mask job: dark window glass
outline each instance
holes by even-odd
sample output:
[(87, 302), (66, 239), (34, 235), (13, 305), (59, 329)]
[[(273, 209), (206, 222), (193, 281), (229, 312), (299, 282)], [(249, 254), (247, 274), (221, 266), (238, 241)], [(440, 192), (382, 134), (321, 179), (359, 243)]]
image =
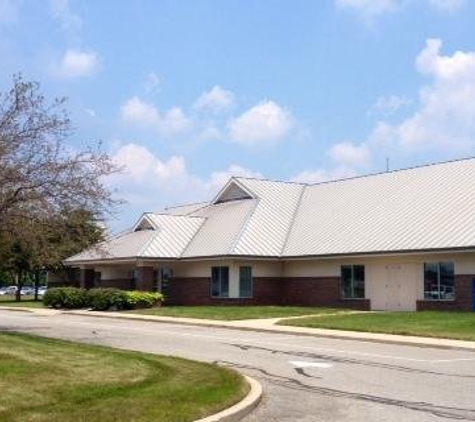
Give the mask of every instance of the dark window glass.
[(239, 276), (239, 297), (245, 298), (252, 297), (252, 286), (253, 282), (252, 275), (252, 267), (248, 266), (241, 266)]
[(212, 267), (211, 292), (212, 297), (229, 297), (229, 267)]
[(362, 265), (349, 265), (341, 267), (341, 293), (343, 298), (350, 299), (360, 299), (365, 297), (365, 267)]
[(455, 287), (454, 264), (451, 262), (440, 262), (436, 263), (424, 263), (424, 297), (428, 300), (455, 300)]

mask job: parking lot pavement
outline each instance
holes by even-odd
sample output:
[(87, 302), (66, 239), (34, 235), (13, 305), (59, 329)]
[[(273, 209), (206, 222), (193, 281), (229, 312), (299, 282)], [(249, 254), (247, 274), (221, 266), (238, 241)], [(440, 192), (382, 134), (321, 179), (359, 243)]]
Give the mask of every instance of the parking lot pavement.
[(267, 421), (435, 421), (463, 420), (475, 421), (475, 353), (470, 351), (440, 349), (327, 338), (321, 338), (279, 333), (267, 333), (151, 322), (88, 317), (77, 315), (55, 314), (38, 315), (27, 313), (0, 311), (0, 330), (18, 331), (41, 335), (146, 352), (174, 355), (226, 365), (257, 378), (263, 384), (265, 395), (260, 407), (244, 420), (248, 422)]

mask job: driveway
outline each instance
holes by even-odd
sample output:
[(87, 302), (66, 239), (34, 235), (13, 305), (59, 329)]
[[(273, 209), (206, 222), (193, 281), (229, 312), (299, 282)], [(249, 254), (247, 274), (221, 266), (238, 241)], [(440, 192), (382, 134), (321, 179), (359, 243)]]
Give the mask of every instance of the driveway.
[(243, 331), (221, 328), (200, 327), (174, 324), (101, 318), (62, 314), (46, 316), (20, 312), (0, 311), (0, 330), (13, 330), (52, 337), (153, 353), (168, 354), (227, 365), (256, 378), (264, 385), (265, 396), (259, 408), (244, 420), (248, 422), (267, 421), (366, 421), (475, 421), (475, 353), (468, 351), (439, 349), (303, 336)]

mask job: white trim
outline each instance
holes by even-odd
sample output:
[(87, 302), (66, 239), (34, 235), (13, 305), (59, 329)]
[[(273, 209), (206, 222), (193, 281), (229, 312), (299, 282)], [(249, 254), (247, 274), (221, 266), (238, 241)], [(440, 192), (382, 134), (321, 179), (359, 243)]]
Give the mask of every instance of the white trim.
[(209, 203), (213, 205), (218, 203), (219, 199), (222, 195), (228, 188), (229, 187), (234, 184), (236, 185), (248, 195), (249, 195), (249, 197), (253, 199), (257, 199), (257, 196), (243, 185), (239, 182), (237, 178), (233, 176), (230, 179), (218, 193), (213, 199), (213, 200)]

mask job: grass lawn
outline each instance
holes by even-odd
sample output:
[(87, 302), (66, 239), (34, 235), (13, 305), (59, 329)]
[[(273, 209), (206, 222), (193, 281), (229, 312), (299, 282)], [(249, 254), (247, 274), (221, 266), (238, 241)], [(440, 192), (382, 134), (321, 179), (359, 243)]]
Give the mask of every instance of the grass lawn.
[(22, 298), (21, 302), (16, 302), (15, 297), (10, 295), (0, 295), (0, 306), (19, 307), (26, 307), (43, 308), (43, 304), (41, 300), (36, 301), (35, 302), (33, 297), (27, 296)]
[(162, 307), (131, 311), (137, 313), (149, 315), (207, 319), (218, 320), (232, 320), (255, 319), (287, 317), (317, 314), (325, 314), (339, 312), (345, 312), (345, 310), (332, 308), (314, 307), (271, 306), (164, 306)]
[(5, 422), (21, 421), (50, 422), (98, 422), (127, 421), (142, 422), (149, 421), (160, 422), (191, 421), (219, 411), (241, 400), (247, 392), (248, 386), (240, 375), (230, 370), (212, 365), (176, 358), (124, 351), (103, 347), (85, 345), (24, 335), (0, 333), (0, 421)]
[(466, 340), (475, 340), (475, 312), (449, 312), (423, 311), (421, 312), (397, 312), (363, 313), (348, 315), (342, 315), (315, 317), (281, 321), (280, 325), (286, 325), (307, 327), (383, 333), (432, 337)]

